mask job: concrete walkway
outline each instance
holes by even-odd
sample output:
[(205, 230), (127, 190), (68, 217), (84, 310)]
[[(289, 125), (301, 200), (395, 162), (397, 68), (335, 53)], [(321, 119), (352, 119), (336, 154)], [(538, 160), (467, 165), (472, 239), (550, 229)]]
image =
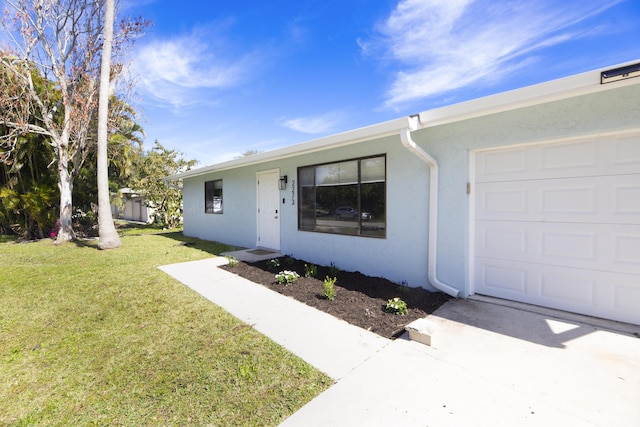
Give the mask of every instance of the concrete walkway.
[(227, 263), (225, 258), (220, 257), (185, 263), (169, 265), (159, 268), (243, 321), (336, 380), (340, 379), (391, 342), (378, 335), (347, 323), (323, 312), (224, 270), (216, 268)]
[(515, 308), (474, 300), (455, 300), (446, 304), (428, 318), (435, 331), (431, 347), (405, 339), (389, 340), (366, 331), (218, 268), (227, 261), (223, 257), (159, 267), (164, 271), (337, 380), (336, 384), (318, 396), (286, 420), (281, 426), (373, 426), (392, 425), (415, 426), (494, 426), (505, 425), (640, 426), (640, 339), (633, 335), (640, 333), (640, 327), (630, 327), (613, 322), (600, 322), (598, 326), (591, 325), (593, 319), (550, 310), (528, 312), (527, 306)]

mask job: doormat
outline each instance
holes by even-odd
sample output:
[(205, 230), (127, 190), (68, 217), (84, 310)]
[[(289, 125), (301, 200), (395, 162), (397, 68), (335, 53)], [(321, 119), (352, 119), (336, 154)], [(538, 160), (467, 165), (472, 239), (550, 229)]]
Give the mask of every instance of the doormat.
[(277, 252), (263, 249), (253, 249), (255, 250), (250, 250), (246, 252), (252, 254), (257, 255), (262, 255), (273, 254)]

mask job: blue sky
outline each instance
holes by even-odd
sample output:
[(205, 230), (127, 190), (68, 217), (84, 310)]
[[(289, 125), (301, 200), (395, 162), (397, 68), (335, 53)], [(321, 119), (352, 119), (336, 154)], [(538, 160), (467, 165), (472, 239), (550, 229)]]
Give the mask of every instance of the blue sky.
[(124, 0), (121, 13), (152, 20), (154, 25), (137, 44), (133, 53), (134, 70), (138, 77), (139, 109), (144, 113), (145, 149), (151, 149), (154, 139), (204, 166), (229, 160), (248, 150), (266, 151), (451, 104), (625, 62), (640, 58), (640, 0), (546, 0), (524, 1), (479, 0), (244, 0), (186, 0), (180, 3), (167, 0)]

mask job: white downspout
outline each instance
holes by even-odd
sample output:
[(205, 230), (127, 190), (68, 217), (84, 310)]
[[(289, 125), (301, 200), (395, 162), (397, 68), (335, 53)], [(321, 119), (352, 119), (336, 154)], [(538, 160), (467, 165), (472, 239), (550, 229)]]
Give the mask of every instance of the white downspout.
[(428, 165), (430, 171), (429, 184), (429, 213), (428, 236), (428, 280), (433, 287), (456, 298), (459, 296), (459, 290), (451, 286), (440, 281), (437, 277), (437, 226), (438, 222), (437, 218), (438, 206), (438, 165), (435, 159), (416, 144), (411, 137), (411, 129), (407, 128), (400, 132), (400, 136), (403, 146), (425, 163)]

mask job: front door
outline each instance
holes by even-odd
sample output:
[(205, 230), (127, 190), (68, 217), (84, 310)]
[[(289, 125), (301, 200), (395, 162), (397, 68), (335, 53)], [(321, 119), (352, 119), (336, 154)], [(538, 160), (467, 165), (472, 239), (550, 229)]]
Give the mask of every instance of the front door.
[(257, 173), (257, 204), (258, 210), (257, 215), (258, 219), (257, 224), (258, 229), (257, 246), (267, 248), (280, 250), (280, 207), (279, 200), (280, 196), (278, 186), (279, 174), (279, 170), (272, 170)]

